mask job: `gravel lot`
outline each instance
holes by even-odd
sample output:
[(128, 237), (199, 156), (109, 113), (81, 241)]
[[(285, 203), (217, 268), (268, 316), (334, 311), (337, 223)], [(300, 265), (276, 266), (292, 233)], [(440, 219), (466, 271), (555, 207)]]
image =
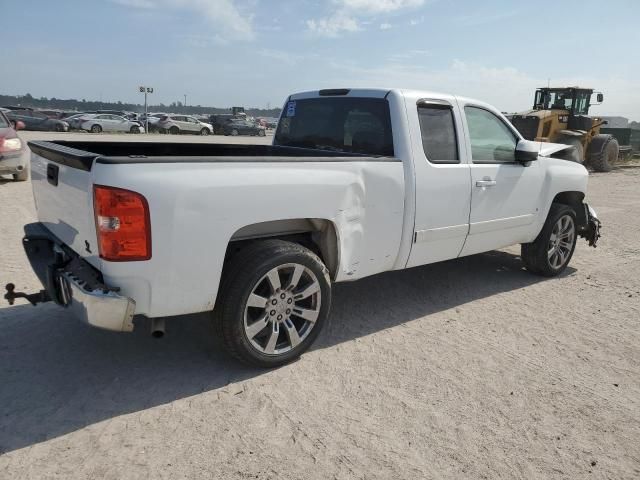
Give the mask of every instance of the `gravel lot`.
[[(361, 479), (511, 479), (640, 478), (640, 169), (621, 169), (612, 173), (591, 175), (589, 199), (604, 221), (602, 244), (594, 251), (581, 240), (569, 270), (560, 278), (545, 280), (524, 272), (514, 248), (337, 285), (332, 319), (313, 350), (291, 365), (272, 371), (246, 369), (225, 356), (211, 335), (207, 317), (200, 315), (169, 323), (165, 339), (153, 340), (144, 321), (132, 335), (94, 330), (69, 318), (63, 310), (52, 305), (0, 307), (0, 479), (176, 479), (180, 478)], [(22, 224), (36, 219), (29, 184), (0, 181), (0, 284), (13, 281), (28, 292), (40, 288), (21, 249)], [(219, 141), (256, 142), (256, 138), (172, 137), (177, 141)], [(61, 134), (22, 133), (25, 138), (55, 137)], [(117, 137), (129, 140), (152, 140), (154, 135)]]

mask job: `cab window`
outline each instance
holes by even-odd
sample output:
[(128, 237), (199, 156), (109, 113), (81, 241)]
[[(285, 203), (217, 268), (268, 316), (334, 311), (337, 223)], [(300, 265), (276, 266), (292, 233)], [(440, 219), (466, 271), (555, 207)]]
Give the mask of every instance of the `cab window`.
[(455, 128), (453, 112), (451, 106), (445, 105), (419, 105), (418, 112), (422, 142), (425, 155), (430, 163), (459, 163), (459, 158), (456, 132)]
[(514, 134), (499, 117), (487, 110), (477, 107), (466, 106), (465, 111), (468, 126), (471, 145), (472, 159), (473, 163), (506, 163), (515, 162), (515, 150), (517, 143), (517, 138)]

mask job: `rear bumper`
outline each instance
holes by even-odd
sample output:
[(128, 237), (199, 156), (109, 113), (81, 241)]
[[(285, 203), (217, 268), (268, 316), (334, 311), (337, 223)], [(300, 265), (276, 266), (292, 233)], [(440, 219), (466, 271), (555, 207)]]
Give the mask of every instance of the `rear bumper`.
[(133, 318), (135, 311), (135, 300), (117, 294), (118, 289), (106, 286), (103, 282), (101, 273), (63, 244), (41, 223), (26, 224), (23, 245), (31, 266), (43, 285), (50, 298), (59, 305), (69, 310), (73, 316), (90, 325), (103, 329), (122, 332), (133, 330)]

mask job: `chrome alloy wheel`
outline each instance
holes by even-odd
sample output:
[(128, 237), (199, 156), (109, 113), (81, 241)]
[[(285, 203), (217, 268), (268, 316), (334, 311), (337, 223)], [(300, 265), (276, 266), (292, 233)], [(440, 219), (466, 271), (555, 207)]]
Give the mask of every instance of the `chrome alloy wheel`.
[(278, 355), (286, 353), (297, 347), (309, 334), (314, 327), (320, 313), (321, 301), (321, 286), (314, 272), (301, 264), (289, 263), (274, 267), (256, 283), (247, 299), (244, 311), (244, 332), (251, 345), (260, 352), (267, 355)]
[(569, 215), (564, 215), (558, 219), (553, 228), (547, 248), (547, 256), (550, 266), (556, 269), (561, 268), (568, 260), (571, 254), (575, 240), (575, 224), (573, 218)]

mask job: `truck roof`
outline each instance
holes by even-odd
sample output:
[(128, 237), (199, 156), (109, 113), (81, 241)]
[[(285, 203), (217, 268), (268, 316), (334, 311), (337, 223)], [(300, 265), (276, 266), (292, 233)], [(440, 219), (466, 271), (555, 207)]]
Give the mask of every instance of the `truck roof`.
[(494, 107), (484, 102), (470, 98), (444, 93), (425, 90), (394, 88), (336, 88), (334, 89), (325, 89), (308, 91), (296, 93), (289, 96), (288, 100), (297, 100), (313, 98), (340, 96), (374, 98), (384, 98), (394, 94), (416, 102), (423, 99), (445, 100), (450, 103), (454, 103), (457, 98), (483, 107), (489, 110), (499, 113)]

